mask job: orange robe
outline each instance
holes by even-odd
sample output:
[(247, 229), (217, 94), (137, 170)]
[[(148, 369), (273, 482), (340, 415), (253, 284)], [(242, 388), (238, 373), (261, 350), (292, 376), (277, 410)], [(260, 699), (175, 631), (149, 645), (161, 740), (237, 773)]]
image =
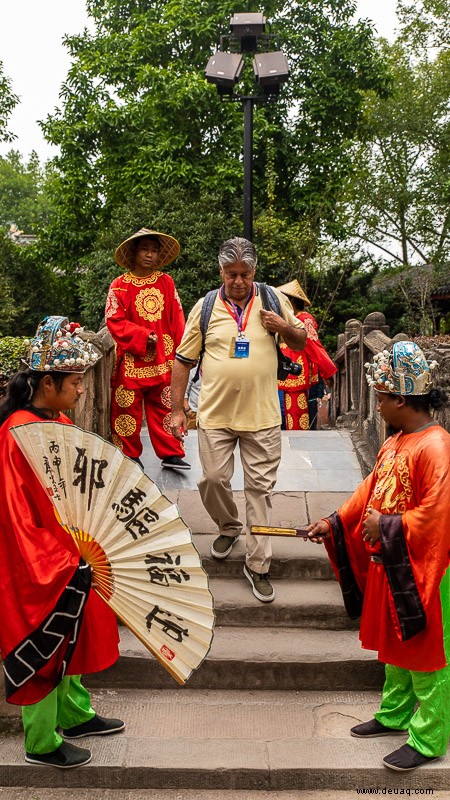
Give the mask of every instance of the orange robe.
[(308, 398), (308, 391), (312, 385), (317, 384), (319, 380), (319, 373), (323, 378), (327, 379), (337, 372), (337, 368), (320, 342), (317, 331), (318, 326), (316, 320), (308, 311), (296, 312), (296, 317), (305, 325), (307, 336), (305, 347), (301, 352), (292, 350), (285, 344), (281, 343), (281, 349), (292, 361), (302, 365), (302, 370), (300, 376), (290, 376), (284, 381), (279, 381), (278, 386), (284, 393), (284, 407), (286, 422), (286, 429), (291, 430), (309, 429)]
[[(440, 585), (450, 561), (450, 435), (441, 426), (435, 425), (410, 434), (398, 433), (388, 439), (381, 448), (374, 470), (339, 510), (329, 518), (332, 529), (332, 539), (326, 539), (325, 543), (342, 589), (347, 610), (354, 618), (361, 613), (360, 638), (364, 648), (378, 651), (379, 661), (414, 671), (435, 671), (446, 666), (443, 636), (443, 615), (450, 611), (441, 607)], [(381, 540), (372, 547), (363, 541), (362, 523), (368, 506), (382, 513), (380, 522)]]
[[(60, 682), (62, 666), (70, 651), (68, 640), (73, 633), (79, 633), (65, 674), (73, 675), (100, 671), (112, 665), (118, 659), (118, 631), (115, 615), (94, 591), (89, 591), (90, 576), (87, 585), (88, 596), (78, 622), (74, 620), (68, 623), (71, 627), (68, 633), (58, 644), (52, 657), (33, 674), (27, 669), (23, 675), (27, 679), (19, 686), (7, 679), (8, 664), (17, 660), (13, 656), (19, 645), (26, 642), (26, 659), (35, 646), (29, 643), (30, 637), (41, 629), (45, 620), (52, 616), (68, 585), (75, 582), (75, 593), (83, 589), (83, 580), (78, 580), (80, 555), (74, 542), (58, 523), (50, 500), (9, 431), (12, 426), (43, 420), (31, 411), (21, 410), (12, 414), (0, 428), (0, 587), (2, 607), (2, 621), (0, 627), (0, 643), (8, 702), (24, 705), (33, 704), (42, 699)], [(71, 424), (70, 419), (61, 413), (59, 421), (64, 424)]]

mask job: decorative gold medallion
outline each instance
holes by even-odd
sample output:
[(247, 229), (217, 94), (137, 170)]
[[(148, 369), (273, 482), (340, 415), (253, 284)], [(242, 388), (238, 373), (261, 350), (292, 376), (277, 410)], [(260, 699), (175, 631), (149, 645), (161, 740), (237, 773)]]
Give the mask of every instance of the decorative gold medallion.
[(129, 407), (134, 402), (135, 398), (135, 392), (131, 390), (126, 390), (123, 385), (119, 385), (115, 391), (115, 397), (117, 404), (121, 407)]
[(112, 441), (112, 442), (115, 446), (121, 450), (123, 450), (123, 443), (119, 436), (117, 436), (114, 432), (111, 437)]
[(290, 410), (292, 405), (292, 400), (291, 396), (287, 393), (285, 393), (285, 406), (286, 410)]
[(129, 415), (123, 414), (117, 417), (114, 424), (114, 428), (117, 434), (123, 437), (127, 437), (132, 435), (136, 430), (137, 425), (135, 419)]
[(169, 386), (165, 386), (161, 393), (161, 401), (164, 406), (168, 408), (171, 408), (171, 387)]
[(141, 317), (151, 322), (161, 319), (165, 303), (164, 296), (160, 290), (155, 287), (141, 290), (136, 297), (135, 302), (136, 310)]
[(166, 433), (171, 433), (170, 425), (171, 419), (171, 414), (169, 413), (170, 414), (166, 414), (163, 420), (163, 428)]
[(298, 394), (297, 404), (300, 409), (307, 409), (308, 405), (308, 402), (305, 394), (303, 392)]
[(174, 347), (174, 342), (172, 338), (169, 334), (163, 334), (164, 348), (164, 352), (165, 356), (168, 356), (172, 354)]

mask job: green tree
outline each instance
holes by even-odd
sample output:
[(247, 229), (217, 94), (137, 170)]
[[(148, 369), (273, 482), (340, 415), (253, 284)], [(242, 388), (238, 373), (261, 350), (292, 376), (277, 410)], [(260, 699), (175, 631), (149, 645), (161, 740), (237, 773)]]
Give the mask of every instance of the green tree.
[(351, 179), (347, 208), (347, 225), (363, 243), (369, 245), (368, 252), (380, 257), (385, 264), (403, 267), (431, 263), (438, 269), (448, 263), (450, 252), (450, 125), (448, 113), (450, 77), (450, 51), (440, 51), (432, 61), (426, 56), (420, 61), (413, 59), (406, 44), (398, 42), (391, 47), (385, 42), (384, 51), (393, 79), (392, 95), (385, 99), (372, 96), (366, 104), (367, 141), (353, 149), (357, 168)]
[(5, 237), (0, 235), (0, 284), (2, 288), (2, 302), (0, 306), (0, 336), (13, 336), (32, 335), (41, 319), (48, 314), (65, 314), (64, 301), (61, 296), (62, 287), (54, 270), (40, 259), (36, 246), (18, 246)]
[(26, 162), (19, 151), (12, 150), (5, 156), (0, 158), (0, 226), (11, 222), (15, 223), (26, 233), (34, 233), (47, 224), (50, 213), (49, 201), (46, 186), (51, 170), (51, 164), (42, 167), (34, 151)]
[(0, 142), (7, 142), (11, 141), (15, 138), (8, 128), (8, 121), (11, 114), (20, 99), (12, 92), (10, 79), (4, 75), (3, 66), (2, 62), (0, 60)]
[[(63, 108), (48, 118), (43, 127), (48, 140), (60, 146), (59, 175), (54, 184), (54, 213), (46, 237), (47, 253), (62, 255), (73, 265), (95, 242), (97, 224), (107, 224), (112, 214), (129, 198), (142, 200), (155, 196), (160, 204), (168, 188), (177, 188), (181, 206), (186, 195), (207, 193), (232, 198), (242, 195), (242, 111), (237, 103), (221, 103), (215, 88), (205, 81), (204, 68), (231, 16), (237, 10), (233, 1), (212, 4), (203, 0), (90, 0), (86, 4), (96, 30), (65, 40), (73, 62), (61, 93)], [(307, 218), (317, 237), (322, 226), (336, 233), (333, 209), (344, 177), (352, 167), (347, 145), (358, 135), (362, 121), (363, 95), (368, 90), (386, 93), (387, 76), (369, 24), (353, 22), (354, 0), (318, 0), (313, 5), (305, 0), (271, 0), (264, 10), (290, 63), (292, 76), (278, 103), (269, 103), (256, 108), (254, 137), (255, 159), (255, 209), (262, 210), (267, 206), (266, 170), (270, 162), (275, 173), (274, 212), (292, 219)]]

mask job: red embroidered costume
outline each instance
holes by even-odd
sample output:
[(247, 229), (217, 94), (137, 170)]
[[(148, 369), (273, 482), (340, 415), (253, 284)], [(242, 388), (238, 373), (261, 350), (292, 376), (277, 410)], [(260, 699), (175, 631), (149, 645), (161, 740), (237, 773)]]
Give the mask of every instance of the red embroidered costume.
[[(80, 554), (71, 536), (64, 531), (57, 521), (52, 504), (9, 431), (13, 426), (36, 421), (42, 422), (42, 418), (28, 410), (19, 410), (12, 414), (0, 428), (0, 460), (2, 475), (0, 490), (0, 585), (3, 623), (0, 627), (0, 642), (8, 701), (17, 704), (35, 704), (47, 695), (61, 680), (60, 673), (63, 661), (67, 659), (68, 637), (60, 643), (51, 658), (30, 677), (28, 669), (21, 676), (22, 683), (8, 679), (8, 666), (17, 647), (38, 631), (53, 611), (69, 583), (80, 591), (79, 570)], [(82, 615), (78, 638), (67, 669), (67, 675), (96, 672), (111, 666), (118, 658), (118, 633), (115, 615), (94, 591), (90, 591)], [(57, 421), (71, 425), (70, 419), (62, 413)], [(28, 657), (30, 648), (21, 651)], [(19, 662), (28, 659), (18, 655)]]
[[(116, 260), (123, 265), (129, 262), (130, 271), (115, 279), (110, 286), (105, 313), (107, 326), (116, 344), (116, 362), (111, 382), (111, 424), (113, 441), (126, 455), (138, 459), (142, 451), (140, 435), (142, 420), (142, 410), (144, 405), (150, 438), (156, 454), (161, 459), (169, 455), (180, 456), (184, 454), (183, 446), (170, 432), (170, 382), (175, 350), (179, 344), (184, 330), (185, 320), (179, 297), (173, 279), (168, 275), (158, 270), (145, 277), (138, 277), (132, 273), (132, 257), (127, 261), (120, 257), (121, 245), (116, 254)], [(148, 347), (149, 334), (156, 334), (157, 339), (154, 347)], [(142, 239), (146, 233), (139, 232)]]
[(320, 341), (317, 333), (318, 325), (311, 313), (302, 310), (298, 311), (298, 301), (311, 305), (297, 280), (277, 288), (289, 297), (294, 306), (296, 316), (305, 326), (307, 333), (307, 339), (304, 350), (300, 352), (291, 350), (286, 344), (282, 343), (281, 348), (286, 355), (293, 361), (302, 365), (302, 370), (299, 376), (290, 375), (286, 381), (279, 381), (278, 388), (284, 392), (284, 410), (287, 430), (304, 430), (310, 427), (308, 408), (308, 390), (319, 382), (319, 374), (326, 380), (332, 377), (338, 370), (328, 355)]

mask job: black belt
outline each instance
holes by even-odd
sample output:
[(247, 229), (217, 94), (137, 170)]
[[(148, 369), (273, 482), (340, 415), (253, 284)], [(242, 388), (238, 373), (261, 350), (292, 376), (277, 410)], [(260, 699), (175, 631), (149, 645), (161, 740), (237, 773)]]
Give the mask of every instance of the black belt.
[(372, 561), (379, 564), (383, 564), (383, 560), (381, 555), (373, 554), (371, 556), (371, 561)]

